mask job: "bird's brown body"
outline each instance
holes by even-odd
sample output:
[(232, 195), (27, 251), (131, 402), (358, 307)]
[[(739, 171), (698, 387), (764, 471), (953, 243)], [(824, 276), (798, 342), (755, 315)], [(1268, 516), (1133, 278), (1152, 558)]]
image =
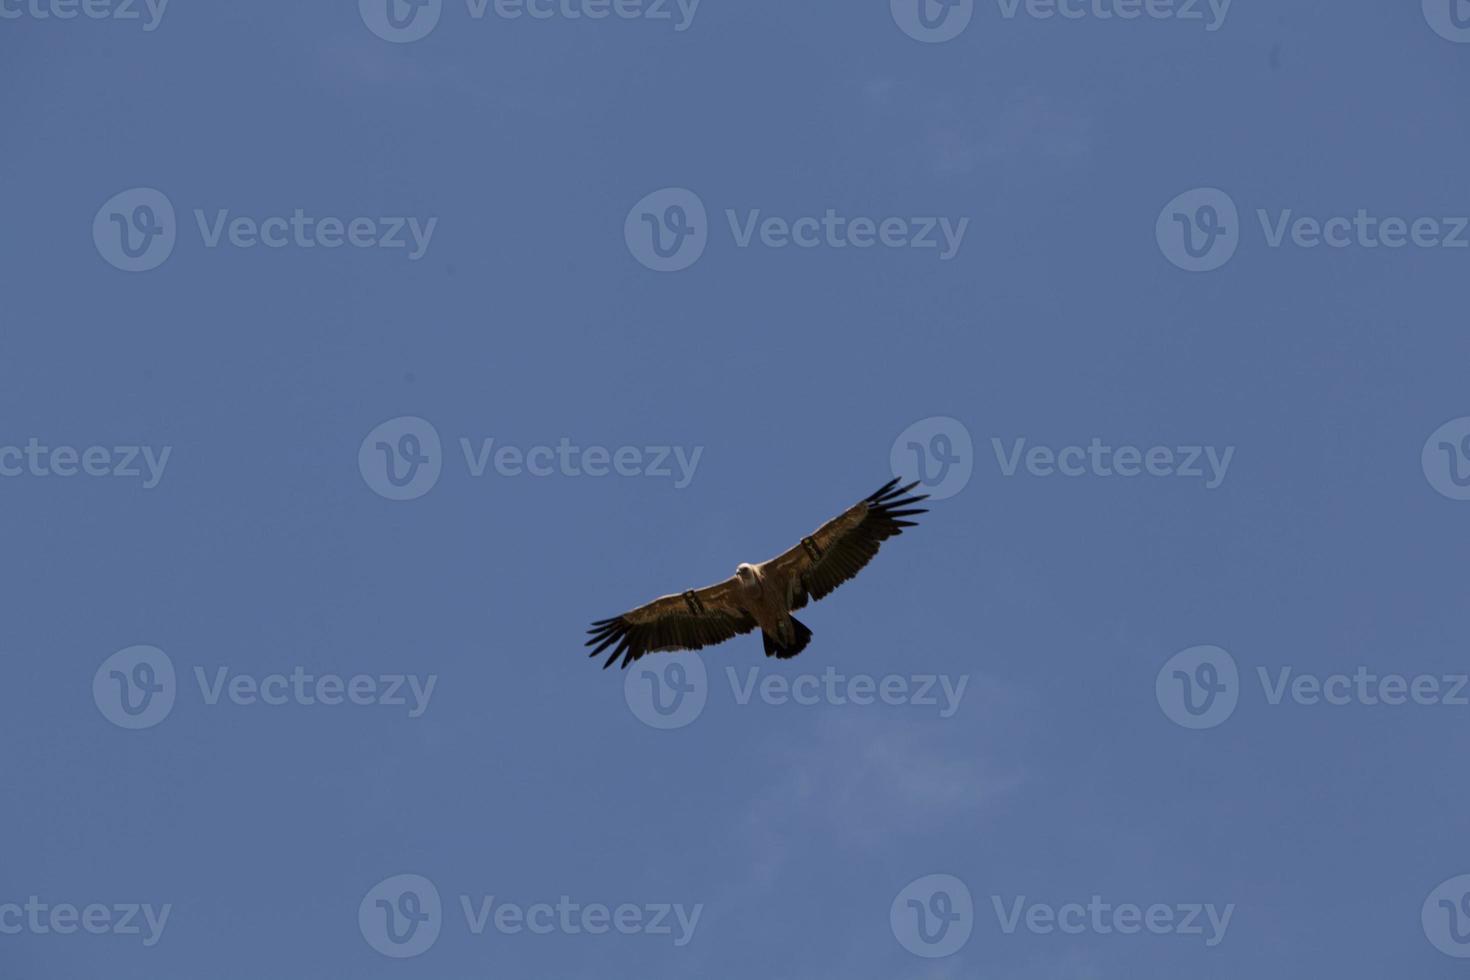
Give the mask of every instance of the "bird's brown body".
[[(793, 620), (790, 611), (789, 597), (779, 594), (774, 582), (768, 581), (765, 569), (765, 563), (755, 566), (743, 565), (736, 571), (740, 587), (735, 603), (753, 618), (760, 629), (776, 638), (784, 644), (791, 643), (794, 635)], [(749, 574), (743, 574), (748, 568)]]

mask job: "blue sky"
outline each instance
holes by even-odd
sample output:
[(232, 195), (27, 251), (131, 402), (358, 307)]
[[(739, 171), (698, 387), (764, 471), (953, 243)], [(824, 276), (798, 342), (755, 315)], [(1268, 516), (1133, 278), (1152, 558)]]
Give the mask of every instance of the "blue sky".
[[(943, 7), (882, 3), (669, 3), (667, 20), (570, 0), (545, 19), (445, 0), (424, 37), (396, 36), (373, 3), (89, 6), (116, 16), (57, 19), (48, 0), (0, 0), (7, 147), (0, 159), (4, 325), (0, 340), (0, 579), (5, 601), (0, 974), (22, 980), (302, 977), (668, 976), (814, 978), (1452, 977), (1470, 950), (1470, 850), (1464, 839), (1464, 548), (1470, 542), (1464, 285), (1467, 34), (1445, 4), (1097, 2)], [(795, 661), (766, 661), (756, 636), (621, 675), (582, 656), (586, 623), (776, 554), (919, 458), (940, 500), (857, 579), (801, 614), (816, 639)]]

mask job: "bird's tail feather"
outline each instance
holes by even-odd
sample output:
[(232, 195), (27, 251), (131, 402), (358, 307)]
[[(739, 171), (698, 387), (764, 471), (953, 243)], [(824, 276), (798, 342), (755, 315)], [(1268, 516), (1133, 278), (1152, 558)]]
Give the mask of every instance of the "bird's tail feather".
[(779, 659), (789, 659), (795, 657), (805, 649), (812, 637), (812, 631), (797, 619), (791, 616), (790, 621), (793, 628), (794, 639), (790, 645), (783, 645), (778, 639), (767, 632), (763, 631), (762, 636), (765, 652), (768, 657), (774, 656)]

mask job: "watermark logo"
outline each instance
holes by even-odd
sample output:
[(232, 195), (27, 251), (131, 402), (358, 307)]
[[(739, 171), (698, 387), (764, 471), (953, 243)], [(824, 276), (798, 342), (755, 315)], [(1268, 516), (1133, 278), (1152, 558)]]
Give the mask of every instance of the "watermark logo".
[(1178, 195), (1163, 208), (1156, 222), (1156, 239), (1165, 257), (1177, 267), (1189, 272), (1206, 272), (1218, 269), (1231, 260), (1240, 244), (1240, 225), (1238, 209), (1230, 196), (1217, 188), (1198, 188)]
[(1470, 0), (1423, 0), (1423, 9), (1424, 15), (1431, 28), (1444, 39), (1459, 43), (1470, 43)]
[[(409, 262), (421, 260), (426, 254), (437, 226), (438, 217), (396, 216), (317, 216), (298, 206), (289, 213), (259, 217), (232, 214), (229, 208), (192, 209), (193, 222), (205, 249), (271, 249), (332, 250), (348, 246), (357, 249), (403, 250)], [(181, 233), (172, 203), (164, 193), (152, 188), (136, 188), (116, 194), (99, 209), (93, 223), (93, 241), (100, 255), (114, 267), (133, 273), (156, 269), (171, 255)]]
[(1434, 889), (1424, 902), (1421, 913), (1421, 921), (1426, 938), (1441, 952), (1453, 958), (1470, 958), (1470, 875), (1461, 875), (1446, 881)]
[(1450, 499), (1461, 501), (1470, 500), (1470, 417), (1462, 417), (1450, 421), (1439, 427), (1427, 440), (1422, 451), (1421, 460), (1423, 471), (1430, 485), (1440, 494)]
[(358, 914), (359, 928), (365, 940), (375, 951), (392, 958), (412, 958), (426, 952), (438, 939), (443, 923), (443, 913), (439, 892), (432, 882), (420, 875), (402, 874), (388, 878), (372, 888), (361, 901)]
[[(464, 0), (465, 12), (473, 23), (483, 22), (490, 13), (503, 21), (598, 21), (614, 18), (625, 21), (669, 22), (677, 34), (691, 28), (701, 0)], [(443, 0), (359, 0), (359, 12), (367, 28), (380, 38), (395, 43), (409, 43), (426, 37), (438, 24), (443, 10)]]
[[(843, 674), (830, 664), (821, 674), (767, 671), (755, 666), (741, 670), (729, 665), (723, 670), (735, 706), (743, 707), (758, 703), (776, 708), (826, 706), (843, 708), (883, 706), (931, 710), (941, 719), (951, 719), (960, 709), (969, 681), (969, 675), (913, 674)], [(670, 655), (661, 654), (641, 660), (625, 671), (624, 696), (634, 715), (651, 727), (662, 729), (681, 728), (693, 723), (704, 710), (712, 685), (702, 660), (697, 652), (685, 651)]]
[(442, 13), (443, 0), (358, 0), (359, 12), (364, 23), (372, 33), (384, 40), (395, 43), (409, 43), (426, 37), (436, 26)]
[(689, 268), (703, 255), (709, 240), (709, 227), (706, 209), (698, 195), (685, 188), (672, 187), (659, 190), (645, 196), (630, 211), (625, 221), (624, 233), (627, 246), (634, 258), (648, 269), (660, 272), (674, 272)]
[(943, 43), (958, 37), (968, 26), (974, 14), (974, 0), (890, 0), (891, 13), (895, 22), (904, 33), (915, 40), (926, 43)]
[[(1117, 903), (1095, 893), (1086, 900), (1071, 901), (1058, 905), (1031, 899), (1026, 895), (991, 894), (990, 901), (1001, 936), (1013, 936), (1022, 931), (1037, 936), (1068, 935), (1139, 935), (1199, 937), (1207, 948), (1223, 943), (1236, 910), (1235, 903)], [(898, 942), (915, 955), (931, 958), (950, 956), (962, 948), (971, 936), (976, 916), (972, 897), (965, 883), (950, 875), (928, 875), (903, 888), (890, 908), (890, 923)]]
[(368, 487), (384, 498), (396, 501), (413, 500), (429, 492), (438, 482), (443, 467), (443, 452), (438, 432), (432, 424), (420, 417), (402, 416), (382, 423), (372, 430), (360, 445), (358, 457), (359, 470)]
[[(1363, 207), (1352, 212), (1317, 216), (1297, 213), (1293, 208), (1253, 209), (1263, 242), (1268, 249), (1334, 250), (1396, 251), (1407, 248), (1457, 250), (1470, 249), (1470, 215), (1381, 215)], [(1220, 268), (1233, 257), (1248, 231), (1232, 198), (1215, 188), (1202, 188), (1183, 193), (1165, 206), (1156, 223), (1156, 235), (1163, 254), (1176, 266), (1189, 272), (1209, 272)]]
[[(684, 490), (691, 484), (704, 453), (704, 446), (661, 445), (582, 446), (563, 436), (557, 443), (522, 446), (499, 442), (496, 438), (460, 436), (457, 441), (467, 476), (477, 480), (491, 477), (544, 479), (560, 477), (572, 479), (621, 477), (669, 480), (675, 490)], [(412, 500), (429, 492), (436, 484), (446, 463), (436, 428), (423, 418), (407, 416), (386, 421), (371, 431), (358, 448), (359, 472), (371, 490), (391, 500)]]
[[(1257, 665), (1254, 674), (1267, 707), (1297, 706), (1305, 708), (1396, 707), (1470, 707), (1470, 673), (1379, 674), (1362, 664), (1351, 673), (1342, 672), (1325, 675), (1296, 671), (1291, 665), (1272, 668)], [(1171, 720), (1188, 729), (1216, 728), (1231, 716), (1246, 686), (1231, 655), (1216, 647), (1194, 647), (1173, 657), (1156, 678), (1156, 692), (1160, 706)]]
[(1174, 655), (1159, 672), (1156, 679), (1156, 698), (1165, 715), (1176, 724), (1189, 729), (1199, 730), (1217, 727), (1230, 718), (1237, 706), (1240, 694), (1240, 683), (1237, 665), (1230, 653), (1218, 647), (1205, 645), (1189, 648)]
[(94, 217), (93, 239), (100, 256), (113, 266), (125, 272), (143, 272), (158, 268), (171, 254), (177, 241), (177, 223), (174, 208), (167, 196), (153, 188), (139, 187), (120, 192), (103, 204)]
[[(211, 671), (196, 665), (192, 672), (204, 707), (215, 707), (225, 703), (242, 706), (333, 708), (342, 705), (402, 708), (410, 719), (422, 717), (429, 706), (439, 678), (437, 674), (316, 674), (299, 665), (288, 671), (260, 676), (236, 672), (224, 665)], [(158, 648), (138, 645), (115, 653), (104, 662), (93, 677), (93, 699), (103, 716), (121, 728), (138, 729), (153, 727), (168, 717), (180, 692), (172, 660)]]
[[(776, 251), (826, 249), (859, 251), (880, 247), (890, 250), (934, 250), (940, 262), (955, 259), (961, 248), (971, 220), (967, 217), (951, 218), (946, 216), (878, 217), (841, 214), (829, 207), (824, 213), (788, 217), (766, 214), (759, 208), (725, 208), (723, 214), (734, 246), (741, 251), (755, 247)], [(641, 264), (658, 272), (672, 272), (688, 268), (703, 254), (713, 230), (709, 225), (706, 208), (699, 197), (685, 188), (667, 188), (646, 196), (628, 213), (624, 228), (626, 246)]]
[(172, 711), (177, 695), (176, 675), (172, 661), (161, 649), (147, 645), (137, 645), (120, 650), (107, 658), (95, 673), (92, 686), (94, 702), (103, 716), (118, 727), (133, 730), (150, 728), (162, 722)]
[(643, 723), (655, 729), (671, 730), (685, 727), (699, 718), (708, 702), (709, 684), (706, 666), (698, 653), (692, 650), (643, 658), (629, 667), (624, 677), (624, 697), (631, 711)]
[(963, 881), (948, 874), (931, 874), (915, 880), (901, 890), (890, 907), (890, 927), (901, 946), (918, 957), (941, 958), (955, 954), (969, 941), (974, 925), (974, 907), (971, 893)]
[[(490, 934), (543, 936), (555, 934), (600, 936), (615, 932), (621, 935), (671, 936), (674, 947), (683, 947), (691, 942), (704, 908), (703, 903), (621, 903), (614, 906), (599, 902), (581, 903), (564, 894), (555, 902), (515, 903), (494, 895), (461, 893), (455, 897), (467, 931), (472, 938)], [(420, 875), (404, 874), (388, 878), (370, 890), (361, 901), (358, 912), (360, 932), (371, 947), (383, 955), (399, 959), (419, 956), (433, 946), (451, 917), (444, 908), (436, 885)]]
[(953, 418), (943, 416), (926, 418), (908, 427), (895, 439), (890, 452), (890, 470), (906, 484), (917, 480), (932, 499), (944, 499), (960, 493), (972, 478), (975, 457), (971, 434), (963, 423)]

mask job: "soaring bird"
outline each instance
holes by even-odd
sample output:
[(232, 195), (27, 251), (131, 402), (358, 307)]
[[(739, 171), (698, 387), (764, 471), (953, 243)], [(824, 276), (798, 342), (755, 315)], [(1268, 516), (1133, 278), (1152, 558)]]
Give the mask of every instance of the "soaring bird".
[(589, 655), (595, 657), (611, 647), (604, 669), (621, 659), (622, 669), (649, 653), (678, 650), (696, 650), (760, 628), (767, 657), (791, 658), (806, 649), (813, 632), (790, 614), (812, 599), (820, 600), (854, 576), (876, 555), (882, 542), (917, 524), (905, 519), (928, 511), (911, 506), (927, 498), (927, 494), (908, 495), (918, 482), (900, 487), (896, 478), (828, 522), (783, 554), (757, 565), (739, 564), (733, 577), (715, 585), (664, 596), (615, 617), (594, 622), (586, 645), (594, 648)]

